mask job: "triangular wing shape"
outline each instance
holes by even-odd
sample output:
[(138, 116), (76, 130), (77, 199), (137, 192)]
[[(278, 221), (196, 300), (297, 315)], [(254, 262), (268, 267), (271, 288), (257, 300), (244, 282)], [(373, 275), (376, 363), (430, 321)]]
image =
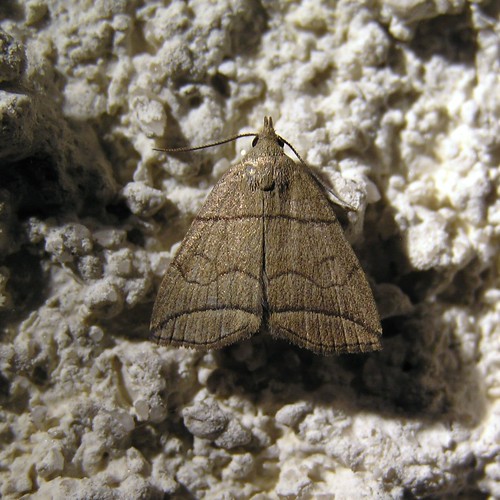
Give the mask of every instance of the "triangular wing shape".
[(265, 298), (269, 311), (268, 326), (271, 334), (321, 354), (366, 352), (380, 349), (381, 327), (377, 310), (370, 287), (355, 255), (346, 239), (323, 188), (305, 166), (296, 164), (284, 155), (276, 167), (286, 182), (286, 189), (266, 193), (264, 206), (265, 222)]
[(261, 280), (263, 253), (262, 203), (258, 192), (248, 190), (244, 180), (244, 168), (240, 165), (234, 167), (224, 175), (211, 192), (188, 232), (163, 279), (154, 306), (151, 323), (151, 338), (161, 344), (207, 349), (216, 349), (251, 336), (259, 330), (262, 319), (262, 289)]

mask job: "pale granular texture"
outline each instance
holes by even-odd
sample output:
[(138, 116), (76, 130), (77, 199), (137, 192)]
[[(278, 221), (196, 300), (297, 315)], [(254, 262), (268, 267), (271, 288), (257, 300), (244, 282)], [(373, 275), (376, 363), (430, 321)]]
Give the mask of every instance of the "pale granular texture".
[[(500, 498), (500, 373), (498, 249), (500, 202), (498, 196), (500, 119), (498, 1), (273, 2), (227, 1), (156, 2), (21, 0), (0, 3), (0, 430), (0, 493), (3, 498), (206, 498), (315, 498), (335, 494), (335, 498)], [(153, 148), (198, 145), (240, 132), (255, 131), (270, 114), (278, 131), (356, 212), (338, 215), (372, 288), (383, 323), (382, 351), (325, 358), (264, 335), (209, 353), (153, 345), (148, 339), (151, 311), (161, 278), (206, 195), (252, 141), (246, 139), (208, 151), (165, 157)], [(239, 236), (228, 231), (226, 241)]]

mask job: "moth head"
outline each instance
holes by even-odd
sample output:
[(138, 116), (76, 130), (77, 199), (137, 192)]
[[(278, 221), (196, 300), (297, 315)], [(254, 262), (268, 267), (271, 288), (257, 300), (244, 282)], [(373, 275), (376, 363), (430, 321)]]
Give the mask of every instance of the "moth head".
[(269, 139), (278, 144), (283, 149), (285, 142), (281, 137), (276, 134), (273, 126), (273, 122), (272, 117), (264, 117), (264, 125), (260, 133), (256, 135), (252, 142), (252, 147), (255, 147), (261, 139)]
[[(279, 147), (282, 148), (285, 146), (285, 142), (283, 140), (280, 136), (275, 134), (275, 137), (272, 138), (277, 142)], [(252, 143), (252, 147), (255, 147), (259, 141), (261, 137), (261, 134), (257, 134), (253, 139)]]
[[(285, 143), (284, 144), (284, 140), (280, 137), (281, 136), (275, 135), (275, 140), (280, 147), (283, 148)], [(252, 142), (252, 147), (255, 147), (259, 141), (260, 137), (260, 134), (255, 136)]]

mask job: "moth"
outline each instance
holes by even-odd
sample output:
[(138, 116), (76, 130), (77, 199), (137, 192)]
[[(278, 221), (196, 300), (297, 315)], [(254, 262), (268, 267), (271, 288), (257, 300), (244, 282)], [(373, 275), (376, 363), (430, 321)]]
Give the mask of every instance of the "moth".
[[(319, 354), (331, 354), (368, 352), (381, 349), (382, 329), (372, 292), (359, 262), (344, 235), (323, 184), (301, 159), (292, 146), (275, 132), (271, 118), (266, 117), (261, 131), (254, 138), (251, 149), (242, 161), (227, 171), (214, 187), (190, 228), (164, 276), (153, 309), (150, 328), (152, 339), (160, 344), (208, 350), (221, 348), (263, 332)], [(283, 152), (284, 143), (290, 146), (302, 162), (296, 163)]]

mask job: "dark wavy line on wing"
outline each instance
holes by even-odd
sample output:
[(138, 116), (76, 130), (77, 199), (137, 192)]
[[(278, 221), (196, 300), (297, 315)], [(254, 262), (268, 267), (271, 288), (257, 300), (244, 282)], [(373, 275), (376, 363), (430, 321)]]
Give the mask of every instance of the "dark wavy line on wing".
[[(310, 339), (310, 337), (306, 337), (295, 332), (287, 328), (280, 326), (279, 329), (287, 332), (294, 338), (298, 339), (297, 344), (307, 346), (312, 346), (320, 351), (324, 349), (325, 345), (321, 342), (315, 342)], [(349, 352), (349, 348), (353, 347), (362, 346), (367, 346), (372, 347), (381, 345), (379, 339), (361, 344), (358, 342), (349, 342), (343, 341), (339, 349), (335, 345), (335, 348), (329, 350), (330, 352), (345, 353)], [(358, 351), (362, 352), (360, 348)]]
[[(234, 337), (238, 337), (241, 333), (247, 329), (248, 325), (241, 328), (223, 336), (224, 337), (218, 337), (214, 340), (200, 341), (192, 341), (184, 339), (180, 340), (173, 338), (170, 339), (169, 344), (173, 345), (182, 346), (209, 346), (215, 344), (222, 344), (226, 345), (230, 343), (230, 339)], [(157, 331), (153, 331), (150, 336), (151, 340), (155, 341), (159, 344), (162, 340), (162, 336)]]
[(180, 317), (192, 314), (198, 313), (222, 311), (238, 311), (242, 312), (256, 316), (260, 318), (261, 316), (261, 311), (252, 309), (232, 306), (207, 306), (199, 308), (180, 311), (177, 312), (168, 316), (155, 327), (152, 331), (152, 333), (164, 328), (169, 322)]
[[(173, 345), (184, 346), (210, 346), (214, 344), (222, 344), (226, 345), (231, 343), (230, 338), (237, 337), (248, 328), (245, 326), (233, 332), (229, 333), (223, 337), (218, 337), (213, 340), (206, 340), (205, 342), (201, 342), (194, 340), (188, 340), (184, 339), (180, 340), (173, 338), (171, 338), (169, 344)], [(155, 331), (151, 333), (150, 339), (159, 343), (163, 340), (161, 335), (160, 335)]]
[(265, 215), (241, 214), (243, 215), (227, 216), (199, 216), (194, 219), (195, 222), (199, 221), (204, 222), (216, 222), (225, 221), (229, 222), (241, 220), (262, 220), (263, 217), (266, 220), (286, 220), (306, 224), (330, 225), (339, 223), (336, 218), (327, 219), (299, 218), (285, 214), (271, 215)]
[(272, 275), (268, 276), (270, 282), (274, 280), (283, 276), (290, 275), (298, 276), (299, 277), (321, 289), (328, 289), (337, 286), (345, 286), (346, 283), (359, 268), (358, 264), (354, 264), (347, 274), (343, 281), (336, 282), (332, 282), (327, 285), (322, 285), (318, 283), (312, 278), (299, 271), (286, 271)]
[(340, 318), (360, 326), (370, 333), (379, 336), (383, 333), (381, 331), (374, 329), (362, 321), (358, 319), (348, 315), (326, 310), (318, 309), (287, 308), (285, 309), (271, 309), (271, 322), (272, 320), (272, 316), (276, 314), (291, 313), (309, 313), (322, 315), (332, 317)]
[(225, 275), (230, 274), (238, 273), (248, 277), (258, 282), (259, 282), (259, 278), (241, 269), (237, 268), (232, 268), (225, 271), (217, 274), (213, 279), (205, 283), (202, 283), (194, 279), (188, 279), (185, 273), (175, 261), (170, 264), (178, 271), (186, 283), (197, 284), (198, 286), (205, 287), (210, 285), (216, 281), (221, 277)]

